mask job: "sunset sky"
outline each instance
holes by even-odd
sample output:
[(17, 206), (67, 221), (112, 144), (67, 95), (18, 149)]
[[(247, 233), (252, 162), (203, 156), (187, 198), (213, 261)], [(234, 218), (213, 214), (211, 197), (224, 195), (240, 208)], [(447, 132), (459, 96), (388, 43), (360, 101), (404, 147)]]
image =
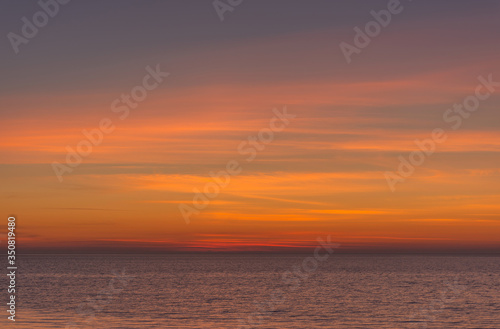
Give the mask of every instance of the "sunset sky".
[[(442, 114), (474, 93), (481, 75), (500, 82), (500, 1), (400, 1), (403, 9), (348, 65), (339, 46), (341, 42), (353, 43), (354, 27), (362, 27), (373, 18), (369, 11), (387, 9), (387, 1), (244, 1), (220, 20), (211, 1), (108, 1), (87, 3), (75, 0), (66, 5), (15, 55), (7, 36), (2, 39), (0, 95), (1, 206), (6, 224), (8, 215), (16, 215), (19, 250), (29, 252), (296, 251), (316, 246), (316, 238), (330, 235), (343, 252), (414, 251), (500, 252), (500, 87), (454, 131)], [(400, 157), (418, 149), (413, 140), (429, 138), (436, 127), (446, 130), (448, 138), (392, 192), (383, 173), (397, 171)], [(209, 173), (224, 170), (229, 160), (239, 161), (242, 169), (209, 205), (185, 223), (178, 205), (192, 203), (195, 189), (201, 190), (211, 179)], [(65, 163), (67, 145), (74, 149), (84, 137), (82, 130), (94, 130), (105, 117), (116, 127), (60, 182), (53, 171), (53, 162)], [(237, 151), (239, 144), (268, 126), (274, 109), (281, 111), (284, 106), (296, 117), (251, 161)], [(123, 118), (111, 109), (113, 101), (142, 83), (149, 66), (170, 74)], [(23, 16), (30, 17), (41, 8), (35, 3), (22, 3), (3, 2), (0, 23), (3, 34), (21, 31)]]

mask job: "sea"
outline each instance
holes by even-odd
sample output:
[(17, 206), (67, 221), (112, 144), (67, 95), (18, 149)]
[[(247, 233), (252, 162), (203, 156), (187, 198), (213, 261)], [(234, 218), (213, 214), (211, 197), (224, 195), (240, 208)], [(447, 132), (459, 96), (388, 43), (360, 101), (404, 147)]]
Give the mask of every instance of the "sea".
[(17, 261), (15, 311), (15, 321), (9, 320), (7, 288), (8, 282), (3, 274), (2, 286), (3, 313), (0, 328), (267, 328), (488, 328), (500, 328), (500, 256), (393, 255), (344, 255), (335, 253), (320, 260), (305, 254), (176, 254), (154, 255), (20, 255)]

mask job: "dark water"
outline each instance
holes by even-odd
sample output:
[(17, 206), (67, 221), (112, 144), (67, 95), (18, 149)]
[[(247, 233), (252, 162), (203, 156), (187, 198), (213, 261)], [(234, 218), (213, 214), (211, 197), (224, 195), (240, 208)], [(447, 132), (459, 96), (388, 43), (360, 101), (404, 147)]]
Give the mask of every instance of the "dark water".
[[(23, 256), (19, 261), (16, 328), (303, 328), (500, 328), (500, 257), (400, 256), (350, 256), (333, 254), (329, 259), (318, 263), (301, 265), (308, 255), (209, 255), (117, 256), (105, 255)], [(4, 311), (1, 327), (13, 327)]]

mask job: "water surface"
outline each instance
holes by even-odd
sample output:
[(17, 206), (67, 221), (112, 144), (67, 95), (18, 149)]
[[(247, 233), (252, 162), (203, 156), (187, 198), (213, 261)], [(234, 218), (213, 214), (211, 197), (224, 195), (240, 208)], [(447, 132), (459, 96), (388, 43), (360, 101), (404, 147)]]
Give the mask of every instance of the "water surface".
[[(16, 328), (293, 328), (500, 328), (500, 257), (450, 256), (370, 256), (334, 254), (308, 274), (301, 268), (302, 261), (310, 255), (46, 255), (24, 255), (19, 261)], [(7, 323), (5, 315), (1, 323)], [(289, 272), (284, 280), (282, 274)]]

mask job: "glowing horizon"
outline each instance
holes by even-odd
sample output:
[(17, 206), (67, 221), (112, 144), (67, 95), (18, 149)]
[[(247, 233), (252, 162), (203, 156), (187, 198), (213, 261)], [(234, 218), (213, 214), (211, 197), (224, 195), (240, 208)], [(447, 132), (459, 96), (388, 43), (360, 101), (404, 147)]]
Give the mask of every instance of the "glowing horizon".
[[(13, 64), (8, 68), (0, 97), (2, 106), (0, 150), (2, 154), (2, 209), (17, 216), (19, 251), (124, 252), (137, 251), (260, 251), (274, 252), (299, 251), (316, 246), (316, 237), (328, 235), (347, 252), (449, 251), (500, 252), (500, 174), (499, 87), (455, 130), (443, 118), (444, 112), (474, 93), (480, 76), (500, 81), (497, 57), (500, 47), (492, 41), (498, 28), (498, 5), (471, 11), (466, 1), (458, 1), (451, 13), (437, 5), (434, 15), (425, 15), (433, 5), (413, 3), (385, 30), (349, 65), (338, 47), (339, 42), (352, 39), (355, 20), (360, 27), (375, 3), (365, 4), (366, 10), (357, 8), (358, 16), (329, 22), (326, 18), (306, 18), (296, 27), (292, 16), (281, 27), (267, 32), (246, 29), (240, 21), (227, 19), (223, 33), (214, 12), (198, 18), (198, 9), (190, 9), (200, 25), (192, 31), (184, 31), (181, 42), (169, 26), (186, 26), (162, 4), (150, 3), (144, 11), (151, 13), (161, 8), (168, 19), (144, 28), (145, 41), (134, 34), (136, 24), (146, 24), (148, 17), (138, 18), (130, 28), (120, 18), (134, 17), (134, 5), (123, 5), (113, 22), (81, 13), (81, 9), (95, 10), (95, 5), (74, 3), (66, 8), (67, 16), (58, 18), (18, 55), (10, 54)], [(383, 173), (398, 170), (398, 158), (418, 149), (414, 141), (429, 138), (436, 127), (446, 129), (447, 139), (391, 193)], [(232, 160), (239, 161), (242, 169), (187, 225), (178, 208), (180, 204), (191, 204), (195, 192), (211, 181), (210, 172), (220, 172)], [(105, 117), (115, 126), (60, 183), (52, 167), (54, 161), (64, 164), (68, 146), (74, 149), (85, 136), (81, 131), (97, 129)], [(239, 145), (268, 126), (274, 110), (285, 107), (295, 116), (251, 162), (237, 150)], [(143, 82), (148, 66), (170, 73), (122, 120), (112, 103)], [(29, 51), (55, 40), (80, 41), (75, 49), (47, 48), (41, 60)], [(75, 16), (89, 28), (75, 35), (56, 25)], [(259, 5), (247, 3), (237, 8), (242, 21), (255, 14)], [(124, 30), (112, 37), (98, 35), (101, 27), (115, 24)], [(271, 13), (276, 14), (279, 9), (267, 3), (262, 24), (272, 24)], [(154, 48), (150, 44), (153, 37), (159, 40)], [(30, 75), (18, 74), (29, 69)]]

